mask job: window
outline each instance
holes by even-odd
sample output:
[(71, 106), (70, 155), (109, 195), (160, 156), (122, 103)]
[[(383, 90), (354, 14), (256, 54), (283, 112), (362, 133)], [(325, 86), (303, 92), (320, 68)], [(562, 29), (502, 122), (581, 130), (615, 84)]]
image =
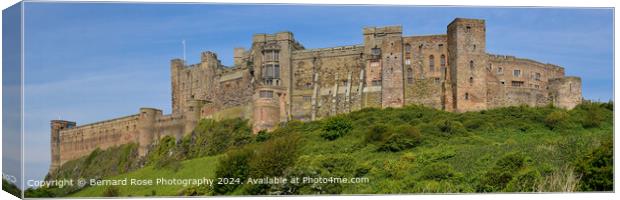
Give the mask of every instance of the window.
[(405, 47), (405, 51), (406, 53), (410, 53), (411, 51), (411, 45), (410, 44), (406, 44)]
[(436, 78), (438, 77), (434, 78), (434, 82), (437, 84), (440, 84), (441, 83), (440, 78)]
[(535, 88), (538, 89), (541, 87), (538, 85), (534, 85)]
[(440, 66), (443, 67), (441, 68), (446, 67), (446, 56), (442, 54), (440, 57)]
[(500, 74), (504, 73), (503, 72), (503, 68), (502, 67), (498, 67), (497, 69), (497, 73)]
[(522, 87), (524, 84), (524, 82), (522, 81), (512, 81), (512, 86), (515, 87)]
[(273, 91), (269, 91), (263, 90), (259, 92), (259, 96), (262, 98), (273, 98)]
[(407, 83), (409, 84), (413, 84), (413, 72), (412, 68), (408, 68), (407, 71), (407, 75), (406, 73), (407, 79)]
[(444, 45), (442, 44), (438, 44), (438, 48), (441, 50), (442, 50)]
[(263, 68), (263, 74), (262, 72), (263, 78), (271, 79), (272, 78), (278, 79), (280, 76), (280, 69), (278, 64), (266, 64)]
[(469, 100), (469, 94), (467, 93), (465, 93), (465, 100)]
[(278, 61), (279, 59), (279, 51), (275, 50), (266, 50), (268, 51), (264, 51), (264, 60), (267, 61)]
[(430, 71), (434, 71), (435, 64), (434, 63), (434, 55), (430, 55), (429, 58), (429, 67)]
[(380, 86), (381, 84), (381, 80), (373, 80), (372, 83), (373, 86)]
[(470, 32), (471, 31), (471, 27), (470, 26), (466, 26), (466, 28), (465, 32)]
[(534, 79), (537, 81), (540, 81), (541, 77), (541, 74), (539, 73), (535, 73)]
[(307, 88), (311, 88), (312, 87), (312, 83), (308, 82), (305, 84), (306, 89)]
[(517, 69), (518, 70), (514, 70), (513, 72), (513, 76), (516, 77), (520, 77), (521, 75), (521, 71)]
[(405, 61), (406, 66), (407, 65), (411, 65), (411, 61), (408, 57)]
[(370, 67), (379, 67), (379, 62), (374, 61), (376, 62), (371, 62), (370, 65)]
[(371, 52), (372, 56), (379, 56), (381, 53), (381, 49), (379, 48), (374, 47), (376, 48), (372, 48)]
[(474, 70), (474, 61), (472, 60), (470, 60), (469, 65), (470, 67), (470, 71), (473, 72)]
[(473, 77), (470, 77), (469, 80), (469, 84), (472, 85), (473, 83)]

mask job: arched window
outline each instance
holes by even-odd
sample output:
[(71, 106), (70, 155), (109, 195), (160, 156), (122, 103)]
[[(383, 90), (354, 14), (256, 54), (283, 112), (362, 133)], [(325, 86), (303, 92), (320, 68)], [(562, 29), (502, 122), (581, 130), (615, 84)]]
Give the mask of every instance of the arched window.
[(446, 67), (446, 59), (445, 55), (442, 54), (440, 57), (440, 66), (442, 67)]
[(413, 82), (413, 72), (412, 68), (408, 68), (407, 71), (407, 80), (408, 84), (412, 84)]
[(472, 60), (471, 59), (469, 63), (470, 67), (470, 69), (473, 73), (474, 69), (474, 61)]
[(429, 58), (429, 67), (430, 71), (434, 71), (434, 66), (435, 68), (434, 63), (434, 55), (430, 55)]
[(469, 100), (469, 94), (467, 93), (465, 93), (465, 100)]

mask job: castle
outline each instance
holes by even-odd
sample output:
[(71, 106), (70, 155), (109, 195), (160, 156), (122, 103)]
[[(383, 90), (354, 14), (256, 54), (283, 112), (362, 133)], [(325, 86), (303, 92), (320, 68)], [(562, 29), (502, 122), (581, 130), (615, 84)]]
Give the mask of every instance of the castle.
[(67, 161), (87, 155), (96, 148), (102, 149), (131, 142), (138, 143), (140, 157), (147, 153), (150, 144), (167, 135), (178, 138), (191, 133), (199, 120), (204, 118), (219, 119), (241, 117), (249, 120), (255, 133), (261, 130), (270, 130), (282, 123), (292, 120), (309, 121), (370, 107), (384, 108), (418, 104), (454, 112), (475, 111), (499, 107), (517, 105), (541, 106), (550, 104), (569, 109), (582, 102), (581, 79), (577, 77), (564, 77), (564, 67), (511, 56), (495, 55), (486, 52), (485, 20), (456, 18), (447, 27), (447, 34), (420, 36), (403, 36), (401, 26), (369, 27), (363, 28), (363, 44), (329, 48), (307, 49), (296, 40), (291, 32), (280, 32), (273, 34), (254, 34), (250, 49), (234, 48), (234, 67), (224, 67), (213, 52), (202, 52), (200, 63), (188, 65), (181, 59), (171, 59), (172, 114), (164, 115), (161, 110), (150, 108), (141, 108), (137, 114), (79, 126), (75, 122), (60, 120), (51, 120), (51, 160), (50, 173)]

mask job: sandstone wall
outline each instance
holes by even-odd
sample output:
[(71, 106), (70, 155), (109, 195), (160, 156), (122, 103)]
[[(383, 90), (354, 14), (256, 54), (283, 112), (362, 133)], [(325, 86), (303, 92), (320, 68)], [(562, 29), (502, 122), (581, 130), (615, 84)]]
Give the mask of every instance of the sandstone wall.
[(405, 57), (404, 67), (405, 93), (405, 105), (415, 104), (422, 105), (439, 109), (444, 109), (444, 97), (446, 92), (441, 88), (446, 82), (448, 69), (447, 35), (430, 35), (428, 36), (415, 36), (403, 38), (405, 45), (404, 51)]
[(60, 131), (60, 164), (90, 154), (90, 152), (98, 148), (102, 149), (106, 149), (110, 147), (138, 141), (138, 122), (139, 114), (118, 118), (79, 126), (74, 128), (66, 129)]

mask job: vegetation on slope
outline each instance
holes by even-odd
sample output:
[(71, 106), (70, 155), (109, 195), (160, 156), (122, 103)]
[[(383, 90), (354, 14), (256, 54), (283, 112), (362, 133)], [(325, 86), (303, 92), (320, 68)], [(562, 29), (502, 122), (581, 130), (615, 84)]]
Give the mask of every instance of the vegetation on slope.
[(250, 178), (277, 177), (324, 177), (367, 178), (365, 183), (293, 183), (268, 185), (262, 184), (233, 184), (205, 186), (125, 186), (116, 188), (95, 186), (87, 187), (71, 196), (215, 195), (280, 194), (374, 194), (457, 192), (537, 192), (608, 191), (613, 188), (613, 119), (613, 103), (585, 103), (570, 111), (551, 107), (532, 108), (526, 106), (502, 108), (477, 112), (451, 113), (414, 105), (398, 109), (380, 109), (370, 108), (313, 122), (292, 121), (271, 132), (262, 132), (253, 136), (246, 121), (238, 119), (220, 121), (202, 120), (192, 135), (177, 141), (172, 138), (164, 138), (154, 146), (144, 162), (147, 167), (129, 173), (106, 177), (116, 178), (129, 177), (154, 178), (205, 177), (234, 177), (245, 183)]

